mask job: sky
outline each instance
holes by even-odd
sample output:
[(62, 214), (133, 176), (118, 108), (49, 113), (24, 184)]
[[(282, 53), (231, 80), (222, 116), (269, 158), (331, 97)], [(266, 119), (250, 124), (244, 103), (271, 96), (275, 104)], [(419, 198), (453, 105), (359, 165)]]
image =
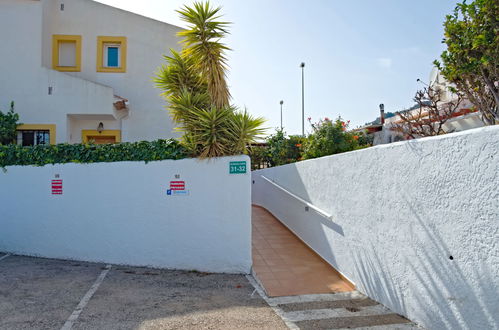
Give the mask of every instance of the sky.
[[(350, 121), (350, 127), (354, 128), (375, 119), (379, 114), (379, 103), (385, 103), (385, 112), (402, 110), (413, 105), (413, 97), (418, 88), (424, 87), (415, 80), (428, 81), (433, 60), (438, 59), (443, 49), (443, 22), (446, 15), (451, 13), (456, 2), (452, 0), (300, 0), (211, 0), (213, 6), (221, 6), (225, 21), (232, 22), (230, 35), (225, 41), (232, 50), (228, 55), (230, 70), (228, 78), (234, 105), (246, 107), (251, 114), (265, 117), (271, 134), (280, 124), (280, 103), (283, 99), (283, 127), (288, 134), (301, 134), (302, 126), (301, 62), (305, 62), (305, 131), (310, 133), (309, 116), (314, 122), (322, 118), (335, 118), (339, 116)], [(193, 1), (176, 0), (97, 0), (103, 3), (182, 27), (187, 26), (179, 18), (175, 10)]]

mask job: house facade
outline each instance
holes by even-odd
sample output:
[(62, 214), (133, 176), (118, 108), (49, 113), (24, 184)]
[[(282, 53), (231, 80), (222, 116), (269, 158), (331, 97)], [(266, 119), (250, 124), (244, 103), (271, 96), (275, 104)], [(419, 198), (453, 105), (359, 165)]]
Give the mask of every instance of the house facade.
[[(357, 129), (362, 130), (373, 136), (373, 145), (384, 144), (410, 139), (410, 137), (406, 136), (395, 129), (395, 125), (403, 123), (401, 116), (397, 114), (394, 116), (387, 118), (384, 117), (384, 111), (381, 111), (379, 123), (373, 123)], [(484, 122), (481, 120), (480, 113), (474, 108), (472, 103), (469, 100), (465, 99), (459, 103), (459, 107), (445, 123), (442, 127), (444, 131), (449, 133), (462, 131), (484, 126)], [(441, 74), (437, 68), (433, 68), (430, 74), (429, 81), (429, 85), (435, 92), (439, 93), (440, 99), (440, 105), (445, 106), (446, 103), (457, 101), (457, 96), (451, 90), (451, 85)], [(420, 118), (428, 118), (428, 112), (416, 105), (413, 107), (402, 112), (412, 113), (416, 116), (423, 116)]]
[(13, 100), (22, 125), (18, 129), (18, 143), (24, 145), (55, 143), (78, 143), (90, 141), (102, 143), (149, 140), (174, 137), (173, 124), (165, 108), (165, 102), (152, 82), (154, 73), (163, 61), (163, 55), (169, 53), (170, 48), (179, 49), (177, 33), (181, 28), (89, 0), (1, 0), (0, 8), (0, 110), (6, 111)]

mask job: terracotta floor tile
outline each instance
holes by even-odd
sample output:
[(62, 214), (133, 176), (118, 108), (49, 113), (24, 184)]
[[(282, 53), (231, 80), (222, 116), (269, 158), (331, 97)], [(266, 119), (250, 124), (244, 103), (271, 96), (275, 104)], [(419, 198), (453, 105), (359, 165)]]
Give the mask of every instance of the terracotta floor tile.
[(258, 207), (253, 207), (252, 223), (253, 233), (253, 269), (269, 296), (277, 296), (352, 291), (353, 287), (341, 278), (338, 272), (329, 265), (307, 246), (266, 210)]

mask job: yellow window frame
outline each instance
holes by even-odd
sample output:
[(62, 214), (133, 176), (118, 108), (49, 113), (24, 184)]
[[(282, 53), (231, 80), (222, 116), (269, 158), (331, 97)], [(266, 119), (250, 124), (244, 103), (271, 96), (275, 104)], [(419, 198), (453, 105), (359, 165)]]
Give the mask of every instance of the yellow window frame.
[[(127, 37), (111, 36), (97, 36), (97, 72), (120, 73), (126, 73), (127, 46)], [(120, 44), (120, 68), (112, 68), (104, 66), (104, 45), (109, 43), (110, 44)]]
[(115, 137), (116, 143), (122, 142), (121, 141), (121, 130), (103, 130), (100, 132), (97, 130), (82, 130), (82, 143), (89, 143), (90, 139), (88, 138), (91, 136), (98, 136)]
[[(52, 40), (52, 69), (63, 72), (81, 72), (81, 59), (82, 39), (81, 35), (53, 35)], [(65, 42), (74, 42), (76, 46), (76, 56), (75, 61), (76, 65), (72, 67), (59, 66), (59, 45)]]
[(50, 135), (50, 144), (52, 145), (56, 144), (56, 125), (54, 124), (21, 124), (23, 125), (18, 125), (16, 130), (20, 131), (25, 130), (48, 130)]

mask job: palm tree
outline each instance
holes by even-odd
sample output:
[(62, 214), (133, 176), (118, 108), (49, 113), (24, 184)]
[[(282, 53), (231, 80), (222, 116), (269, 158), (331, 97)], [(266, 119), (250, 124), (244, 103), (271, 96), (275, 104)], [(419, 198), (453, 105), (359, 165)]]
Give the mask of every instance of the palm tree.
[(183, 133), (182, 143), (193, 155), (201, 158), (240, 154), (247, 153), (248, 146), (264, 133), (265, 129), (261, 128), (265, 121), (262, 117), (254, 118), (246, 110), (240, 111), (229, 103), (230, 95), (226, 81), (226, 58), (224, 52), (230, 49), (220, 41), (228, 32), (225, 27), (230, 23), (217, 21), (220, 7), (215, 9), (210, 8), (209, 2), (202, 3), (196, 2), (193, 8), (186, 6), (178, 11), (182, 19), (190, 24), (189, 29), (178, 33), (183, 37), (183, 49), (181, 53), (171, 50), (172, 56), (163, 56), (168, 64), (160, 67), (154, 79), (157, 87), (163, 90), (162, 94), (169, 102), (169, 110), (173, 120), (177, 123), (176, 129)]
[(226, 80), (227, 62), (225, 52), (231, 49), (220, 41), (228, 34), (227, 27), (230, 23), (217, 20), (220, 18), (219, 12), (222, 7), (211, 8), (209, 2), (195, 2), (192, 7), (185, 6), (181, 9), (176, 11), (180, 14), (181, 19), (189, 24), (189, 28), (177, 34), (183, 38), (182, 42), (184, 46), (183, 52), (185, 56), (193, 59), (195, 68), (206, 78), (208, 91), (214, 105), (220, 108), (229, 105), (230, 94)]

